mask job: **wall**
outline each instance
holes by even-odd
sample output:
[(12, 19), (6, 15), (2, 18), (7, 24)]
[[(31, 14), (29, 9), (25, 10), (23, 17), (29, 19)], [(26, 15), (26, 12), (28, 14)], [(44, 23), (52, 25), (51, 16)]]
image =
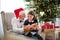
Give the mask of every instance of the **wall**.
[(56, 18), (56, 20), (55, 24), (58, 26), (60, 26), (60, 18)]
[(14, 12), (15, 9), (20, 8), (20, 7), (25, 8), (25, 5), (24, 0), (1, 0), (1, 11), (10, 12)]

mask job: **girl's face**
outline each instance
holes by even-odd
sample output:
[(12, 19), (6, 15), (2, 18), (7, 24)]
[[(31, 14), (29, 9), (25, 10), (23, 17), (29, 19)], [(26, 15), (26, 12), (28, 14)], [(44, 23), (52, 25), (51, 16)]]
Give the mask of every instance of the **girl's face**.
[(33, 20), (34, 16), (30, 14), (28, 14), (28, 20)]

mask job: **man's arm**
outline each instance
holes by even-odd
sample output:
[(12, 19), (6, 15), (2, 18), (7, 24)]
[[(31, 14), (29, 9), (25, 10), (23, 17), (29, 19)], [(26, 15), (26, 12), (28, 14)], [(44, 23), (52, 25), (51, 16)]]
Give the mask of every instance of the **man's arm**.
[(14, 17), (11, 21), (12, 29), (13, 31), (17, 31), (17, 22), (15, 18)]

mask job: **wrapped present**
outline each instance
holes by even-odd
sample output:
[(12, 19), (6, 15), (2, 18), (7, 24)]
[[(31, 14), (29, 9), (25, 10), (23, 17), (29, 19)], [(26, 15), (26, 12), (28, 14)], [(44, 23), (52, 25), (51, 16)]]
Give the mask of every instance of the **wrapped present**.
[(42, 25), (42, 30), (48, 29), (52, 29), (59, 28), (59, 26), (54, 25), (56, 24), (45, 23), (46, 24)]

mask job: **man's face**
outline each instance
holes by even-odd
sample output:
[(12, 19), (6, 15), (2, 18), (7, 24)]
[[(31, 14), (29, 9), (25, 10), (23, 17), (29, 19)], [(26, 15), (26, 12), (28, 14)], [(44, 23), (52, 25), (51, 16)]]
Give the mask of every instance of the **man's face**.
[(20, 16), (19, 14), (19, 19), (20, 19), (24, 20), (25, 16), (25, 14), (21, 14)]

